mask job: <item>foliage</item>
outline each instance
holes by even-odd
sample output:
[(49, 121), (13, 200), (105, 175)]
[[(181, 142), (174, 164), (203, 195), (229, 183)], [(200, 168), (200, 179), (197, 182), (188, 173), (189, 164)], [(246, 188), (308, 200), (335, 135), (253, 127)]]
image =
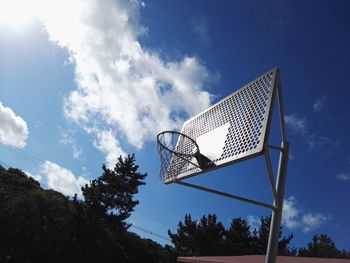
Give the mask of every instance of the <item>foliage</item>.
[(94, 180), (92, 184), (84, 186), (85, 201), (75, 198), (69, 198), (56, 191), (42, 189), (39, 183), (18, 169), (5, 169), (0, 166), (0, 262), (166, 262), (176, 262), (174, 251), (169, 246), (164, 247), (150, 240), (141, 238), (137, 235), (127, 231), (127, 225), (124, 220), (128, 217), (138, 203), (134, 197), (147, 174), (138, 173), (138, 167), (135, 163), (135, 157), (132, 155), (125, 158), (119, 158), (114, 170), (109, 170), (104, 165), (102, 176)]
[[(270, 230), (271, 216), (267, 216), (265, 217), (261, 217), (260, 220), (260, 225), (258, 229), (253, 231), (253, 242), (252, 240), (253, 247), (251, 251), (255, 254), (266, 254), (266, 251), (268, 243), (269, 234)], [(293, 238), (293, 234), (291, 234), (286, 237), (281, 238), (282, 236), (283, 226), (281, 226), (280, 229), (278, 247), (278, 255), (295, 255), (295, 249), (290, 249), (288, 246), (291, 241)]]
[(250, 227), (248, 223), (245, 219), (239, 218), (234, 218), (231, 223), (229, 229), (228, 229), (226, 234), (227, 238), (227, 243), (226, 248), (227, 246), (226, 254), (241, 255), (245, 255), (252, 254), (252, 237), (250, 231)]
[[(215, 214), (206, 216), (203, 216), (199, 222), (192, 220), (191, 215), (186, 215), (184, 222), (179, 221), (177, 232), (173, 234), (169, 229), (168, 233), (175, 247), (176, 252), (180, 256), (232, 255), (265, 254), (267, 245), (270, 225), (270, 217), (260, 217), (260, 228), (251, 232), (248, 222), (244, 219), (238, 218), (233, 219), (231, 223), (230, 227), (227, 231), (221, 222), (218, 222)], [(289, 249), (288, 245), (292, 239), (293, 235), (281, 238), (282, 232), (281, 227), (278, 253), (281, 255), (296, 255), (295, 249)]]
[(138, 172), (138, 165), (135, 164), (135, 155), (129, 155), (124, 159), (119, 156), (118, 161), (113, 170), (107, 168), (103, 164), (103, 175), (91, 181), (89, 185), (81, 188), (87, 205), (95, 214), (97, 210), (100, 216), (104, 216), (108, 215), (108, 218), (113, 221), (121, 224), (127, 227), (124, 221), (130, 216), (135, 206), (139, 203), (137, 200), (133, 200), (133, 196), (138, 193), (138, 187), (145, 184), (143, 181), (148, 174), (142, 174)]
[[(268, 242), (269, 231), (271, 218), (268, 216), (260, 218), (260, 225), (258, 229), (251, 230), (247, 220), (240, 218), (235, 218), (232, 220), (229, 228), (225, 229), (221, 222), (218, 222), (215, 214), (202, 217), (200, 221), (193, 220), (189, 214), (185, 214), (184, 222), (179, 221), (177, 232), (173, 234), (169, 229), (168, 233), (175, 247), (175, 251), (178, 256), (189, 256), (228, 255), (232, 256), (239, 255), (253, 255), (266, 254), (266, 250)], [(278, 251), (278, 255), (327, 258), (350, 258), (350, 251), (341, 250), (337, 249), (334, 242), (327, 235), (323, 234), (319, 236), (315, 235), (305, 248), (290, 248), (289, 245), (293, 238), (293, 234), (282, 237), (283, 227), (281, 227), (279, 236)]]
[(134, 233), (129, 233), (128, 231), (126, 241), (127, 239), (126, 245), (125, 243), (126, 254), (129, 255), (128, 262), (138, 263), (141, 262), (165, 262), (163, 263), (170, 262), (176, 262), (177, 257), (174, 252), (173, 248), (167, 245), (163, 247), (157, 243), (152, 240), (148, 239), (142, 239)]
[(330, 237), (325, 234), (320, 234), (322, 235), (315, 235), (312, 237), (312, 241), (308, 243), (306, 248), (300, 248), (299, 251), (299, 255), (305, 257), (309, 257), (330, 258), (350, 258), (350, 250), (348, 253), (344, 250), (341, 251), (336, 248), (335, 244)]
[(216, 215), (210, 215), (210, 213), (207, 217), (203, 216), (198, 223), (195, 221), (193, 221), (190, 215), (185, 215), (184, 224), (180, 221), (178, 225), (178, 229), (176, 234), (173, 234), (169, 229), (168, 233), (171, 239), (175, 246), (175, 249), (178, 255), (185, 256), (199, 256), (220, 255), (223, 250), (225, 231), (225, 229), (221, 222), (217, 222), (217, 218)]
[(200, 219), (197, 230), (197, 239), (199, 250), (203, 256), (220, 255), (224, 254), (222, 250), (224, 245), (224, 242), (226, 231), (222, 223), (217, 221), (217, 218), (215, 214), (206, 216), (208, 217), (204, 216)]
[[(270, 217), (260, 217), (260, 227), (251, 231), (248, 222), (241, 218), (234, 218), (227, 230), (213, 213), (202, 217), (199, 221), (193, 220), (189, 214), (185, 215), (184, 222), (179, 222), (176, 234), (167, 231), (175, 247), (167, 246), (163, 247), (150, 239), (143, 239), (134, 233), (128, 232), (128, 225), (124, 222), (130, 215), (138, 203), (134, 198), (139, 186), (144, 184), (145, 174), (139, 174), (134, 155), (129, 155), (124, 159), (120, 157), (115, 167), (111, 170), (103, 166), (103, 174), (88, 185), (82, 188), (85, 200), (80, 200), (76, 197), (69, 198), (56, 191), (42, 189), (39, 183), (18, 169), (10, 168), (6, 170), (0, 166), (0, 262), (165, 262), (176, 262), (177, 256), (236, 255), (265, 254), (269, 235)], [(296, 249), (288, 247), (294, 235), (282, 237), (283, 227), (281, 227), (278, 251), (278, 255), (337, 258), (350, 258), (350, 251), (339, 250), (327, 234), (315, 235), (305, 248)]]

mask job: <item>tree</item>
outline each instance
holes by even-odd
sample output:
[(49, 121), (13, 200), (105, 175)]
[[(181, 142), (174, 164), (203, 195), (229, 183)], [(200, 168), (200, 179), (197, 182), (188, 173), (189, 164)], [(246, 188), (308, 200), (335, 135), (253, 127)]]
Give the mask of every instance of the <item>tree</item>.
[(222, 223), (217, 221), (217, 218), (215, 214), (209, 214), (207, 217), (205, 216), (202, 217), (198, 225), (195, 239), (198, 245), (200, 255), (205, 256), (224, 255), (224, 245), (225, 241), (226, 231)]
[(174, 244), (177, 255), (182, 256), (199, 256), (200, 252), (196, 241), (197, 227), (198, 229), (197, 222), (193, 220), (189, 214), (185, 214), (184, 224), (180, 221), (178, 225), (177, 231), (178, 232), (174, 234), (169, 230), (168, 229), (168, 234), (170, 237), (173, 244)]
[[(180, 221), (178, 226), (177, 233), (173, 234), (169, 229), (168, 233), (175, 247), (175, 250), (179, 256), (198, 256), (221, 255), (237, 255), (260, 254), (266, 254), (266, 250), (268, 242), (270, 223), (270, 217), (261, 217), (259, 230), (255, 230), (251, 233), (249, 225), (246, 220), (239, 218), (233, 219), (228, 230), (225, 229), (221, 222), (218, 222), (215, 214), (202, 217), (199, 222), (192, 220), (191, 216), (186, 214), (184, 224)], [(281, 226), (278, 248), (279, 255), (296, 255), (296, 250), (288, 247), (293, 235), (281, 238), (283, 229)]]
[[(258, 230), (254, 230), (253, 233), (252, 250), (252, 254), (266, 254), (267, 247), (268, 243), (270, 228), (271, 216), (267, 216), (265, 217), (261, 217), (260, 220), (260, 225)], [(281, 238), (282, 236), (283, 226), (281, 226), (280, 229), (278, 247), (278, 255), (292, 255), (296, 254), (294, 249), (290, 249), (288, 246), (290, 242), (293, 238), (293, 234), (291, 234), (286, 237)]]
[(127, 217), (138, 202), (133, 199), (133, 195), (137, 192), (137, 186), (144, 184), (142, 181), (146, 175), (138, 173), (138, 167), (134, 162), (134, 155), (120, 159), (113, 171), (104, 168), (104, 174), (96, 180), (92, 187), (84, 186), (89, 201), (78, 200), (77, 196), (70, 198), (53, 190), (45, 190), (41, 188), (39, 183), (18, 169), (11, 168), (7, 170), (0, 166), (0, 262), (116, 262), (160, 262), (164, 263), (176, 261), (173, 249), (169, 247), (164, 247), (150, 240), (143, 239), (135, 234), (128, 232), (122, 219)]
[(163, 247), (157, 243), (152, 240), (148, 239), (142, 239), (136, 234), (127, 232), (125, 247), (128, 257), (128, 262), (132, 263), (147, 262), (151, 263), (156, 262), (166, 263), (175, 262), (177, 258), (173, 248), (167, 245)]
[(341, 251), (337, 249), (335, 244), (329, 236), (325, 234), (321, 234), (320, 236), (316, 235), (313, 236), (311, 242), (307, 243), (307, 248), (299, 248), (299, 256), (308, 257), (330, 258), (350, 258), (350, 253), (343, 250)]
[(180, 221), (178, 225), (177, 233), (173, 234), (169, 229), (168, 233), (175, 247), (176, 252), (180, 256), (201, 256), (220, 255), (224, 254), (225, 229), (221, 222), (218, 222), (215, 214), (210, 214), (207, 216), (203, 216), (198, 223), (190, 218), (192, 217), (186, 213), (184, 223)]
[(251, 254), (252, 246), (252, 238), (250, 230), (250, 227), (248, 223), (245, 219), (239, 218), (234, 218), (231, 223), (226, 235), (227, 235), (226, 239), (227, 243), (226, 242), (227, 252), (225, 253), (232, 255), (246, 255)]
[(135, 155), (128, 155), (124, 159), (120, 156), (113, 170), (110, 169), (103, 165), (103, 175), (91, 181), (89, 185), (85, 185), (82, 189), (83, 195), (85, 199), (85, 203), (90, 207), (94, 214), (99, 217), (111, 219), (126, 228), (129, 226), (124, 222), (131, 214), (135, 206), (140, 202), (133, 199), (133, 196), (138, 193), (138, 187), (145, 184), (143, 181), (148, 174), (143, 174), (138, 171), (139, 166), (135, 164)]
[(179, 256), (200, 256), (221, 255), (225, 255), (225, 241), (226, 231), (222, 223), (217, 221), (217, 218), (215, 214), (210, 214), (201, 218), (199, 222), (192, 220), (191, 216), (186, 214), (185, 219), (183, 223), (180, 221), (178, 225), (177, 233), (173, 234), (169, 229), (168, 233), (175, 247), (175, 250)]

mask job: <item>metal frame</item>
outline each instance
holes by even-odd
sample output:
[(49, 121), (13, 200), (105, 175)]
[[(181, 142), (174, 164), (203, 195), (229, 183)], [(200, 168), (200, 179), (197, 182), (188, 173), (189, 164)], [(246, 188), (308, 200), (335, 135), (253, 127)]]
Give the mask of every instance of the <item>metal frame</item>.
[[(262, 154), (264, 155), (270, 184), (274, 201), (272, 206), (262, 202), (231, 194), (222, 192), (212, 189), (196, 185), (181, 181), (185, 178), (180, 178), (172, 182), (177, 184), (200, 190), (234, 199), (252, 204), (258, 205), (272, 210), (270, 229), (268, 244), (265, 261), (267, 263), (275, 263), (277, 254), (278, 244), (281, 222), (283, 204), (286, 180), (289, 152), (289, 143), (286, 138), (286, 133), (284, 115), (284, 110), (282, 97), (282, 93), (279, 69), (276, 68), (276, 76), (272, 85), (276, 85), (278, 87), (274, 89), (271, 99), (271, 105), (269, 109), (269, 121), (265, 123), (266, 127), (265, 139), (262, 151), (258, 156)], [(277, 95), (277, 100), (279, 112), (279, 119), (281, 134), (281, 146), (268, 145), (268, 142), (270, 129), (274, 107), (274, 100)], [(269, 149), (278, 150), (280, 152), (277, 177), (275, 182), (270, 156)]]

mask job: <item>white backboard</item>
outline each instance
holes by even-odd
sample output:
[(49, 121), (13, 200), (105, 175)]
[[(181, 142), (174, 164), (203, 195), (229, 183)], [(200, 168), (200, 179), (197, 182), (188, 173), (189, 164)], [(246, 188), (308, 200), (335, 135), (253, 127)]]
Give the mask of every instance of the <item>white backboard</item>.
[[(165, 183), (169, 183), (196, 175), (262, 154), (270, 124), (272, 103), (273, 103), (275, 91), (278, 84), (279, 73), (278, 69), (274, 69), (259, 77), (250, 83), (225, 98), (201, 113), (193, 117), (184, 123), (181, 132), (189, 136), (195, 140), (199, 147), (200, 153), (207, 157), (213, 164), (207, 169), (203, 170), (197, 167), (183, 159), (173, 156), (169, 164), (166, 175), (163, 179)], [(179, 150), (184, 149), (191, 150), (184, 140), (178, 140), (176, 148)], [(194, 158), (191, 162), (197, 162)]]

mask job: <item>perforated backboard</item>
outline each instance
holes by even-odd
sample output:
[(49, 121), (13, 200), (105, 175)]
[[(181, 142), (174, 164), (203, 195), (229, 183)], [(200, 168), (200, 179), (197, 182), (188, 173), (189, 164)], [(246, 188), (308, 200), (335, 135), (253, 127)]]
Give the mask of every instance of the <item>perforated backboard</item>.
[[(203, 112), (195, 116), (184, 123), (181, 132), (191, 137), (197, 142), (201, 154), (207, 157), (212, 163), (209, 168), (203, 170), (183, 159), (176, 156), (172, 157), (165, 176), (163, 179), (166, 184), (205, 172), (262, 154), (270, 125), (271, 111), (279, 73), (278, 69), (273, 69), (212, 106)], [(178, 139), (176, 149), (181, 152), (189, 154), (193, 152), (192, 145), (188, 144), (186, 140)], [(194, 157), (192, 163), (197, 162)]]

